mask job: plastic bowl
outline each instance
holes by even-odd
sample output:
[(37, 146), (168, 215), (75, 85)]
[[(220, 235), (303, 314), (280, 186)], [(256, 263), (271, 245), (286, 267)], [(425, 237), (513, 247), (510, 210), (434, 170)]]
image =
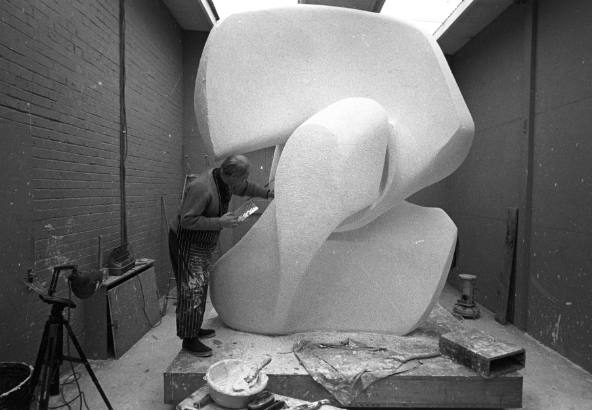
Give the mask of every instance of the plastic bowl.
[(245, 361), (237, 359), (225, 359), (212, 364), (207, 370), (205, 378), (209, 387), (209, 394), (213, 401), (224, 407), (234, 409), (246, 408), (251, 397), (262, 391), (266, 388), (268, 381), (268, 377), (265, 373), (260, 372), (257, 382), (252, 385), (248, 390), (234, 392), (227, 384), (230, 375), (240, 367), (248, 364)]

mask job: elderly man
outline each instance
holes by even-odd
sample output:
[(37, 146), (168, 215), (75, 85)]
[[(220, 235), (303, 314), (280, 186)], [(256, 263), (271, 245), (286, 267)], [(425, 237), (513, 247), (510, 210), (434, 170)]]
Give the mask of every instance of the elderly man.
[(235, 228), (239, 223), (236, 216), (227, 210), (232, 195), (266, 198), (274, 198), (273, 190), (264, 188), (247, 181), (250, 165), (248, 159), (241, 155), (234, 155), (226, 158), (219, 167), (206, 171), (186, 186), (179, 212), (172, 222), (169, 234), (169, 247), (173, 269), (177, 284), (177, 304), (176, 315), (177, 335), (183, 340), (182, 347), (198, 356), (204, 357), (212, 355), (212, 350), (198, 339), (212, 337), (216, 334), (214, 330), (201, 328), (204, 316), (209, 276), (209, 267), (213, 252), (217, 244), (220, 231), (225, 228)]

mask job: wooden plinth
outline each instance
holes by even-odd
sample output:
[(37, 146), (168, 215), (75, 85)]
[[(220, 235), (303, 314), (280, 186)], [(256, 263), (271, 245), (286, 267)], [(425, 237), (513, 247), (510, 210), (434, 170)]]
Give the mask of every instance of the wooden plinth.
[[(350, 407), (431, 408), (521, 408), (523, 377), (516, 372), (489, 379), (485, 379), (472, 370), (443, 356), (433, 358), (421, 360), (422, 365), (413, 370), (381, 379), (372, 384), (356, 398)], [(307, 335), (302, 333), (293, 335), (271, 337), (235, 331), (227, 328), (215, 317), (206, 321), (204, 327), (215, 328), (217, 333), (215, 338), (203, 340), (213, 349), (214, 355), (208, 358), (198, 358), (184, 351), (180, 352), (164, 373), (164, 402), (175, 405), (205, 383), (204, 376), (209, 366), (219, 360), (230, 358), (239, 358), (245, 360), (259, 360), (267, 355), (273, 358), (265, 370), (269, 377), (268, 391), (310, 402), (327, 398), (337, 407), (343, 407), (319, 384), (313, 380), (292, 352), (293, 343)], [(436, 344), (440, 335), (463, 327), (452, 315), (437, 305), (426, 323), (411, 335), (433, 337)]]

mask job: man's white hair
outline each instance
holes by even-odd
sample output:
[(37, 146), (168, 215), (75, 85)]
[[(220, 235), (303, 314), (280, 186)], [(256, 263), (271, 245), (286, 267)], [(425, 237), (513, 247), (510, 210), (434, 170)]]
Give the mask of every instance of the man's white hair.
[(250, 167), (250, 163), (248, 159), (243, 155), (230, 155), (224, 159), (220, 167), (223, 174), (227, 176), (240, 177), (248, 174)]

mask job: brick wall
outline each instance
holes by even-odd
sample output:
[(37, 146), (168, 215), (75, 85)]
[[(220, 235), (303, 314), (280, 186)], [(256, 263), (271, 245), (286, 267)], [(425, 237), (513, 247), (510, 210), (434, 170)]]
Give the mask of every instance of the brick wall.
[[(66, 2), (11, 0), (0, 2), (0, 119), (3, 132), (16, 123), (27, 130), (25, 137), (30, 139), (32, 178), (27, 182), (32, 198), (32, 212), (29, 219), (34, 246), (34, 273), (40, 281), (48, 280), (51, 266), (64, 263), (75, 263), (85, 270), (96, 267), (98, 250), (98, 236), (102, 234), (105, 261), (111, 250), (120, 244), (119, 154), (119, 45), (118, 2), (110, 0), (76, 0)], [(165, 198), (170, 211), (182, 186), (182, 33), (164, 5), (159, 0), (126, 0), (127, 117), (128, 129), (127, 186), (128, 236), (136, 257), (156, 259), (157, 283), (161, 292), (165, 291), (168, 269), (161, 197)], [(31, 361), (35, 354), (42, 326), (49, 309), (30, 292), (19, 298), (21, 317), (1, 317), (6, 326), (0, 327), (0, 360), (9, 358)], [(23, 272), (10, 275), (2, 271), (4, 284), (21, 293)], [(81, 340), (83, 333), (80, 308), (73, 312), (72, 325)], [(60, 293), (65, 294), (67, 287), (60, 281)]]
[(194, 100), (195, 80), (203, 50), (208, 37), (209, 32), (189, 31), (185, 31), (183, 36), (184, 54), (183, 58), (184, 70), (184, 82), (185, 86), (184, 99), (184, 169), (186, 173), (199, 173), (216, 164), (212, 154), (208, 156), (206, 147), (202, 141), (198, 128), (195, 113)]

